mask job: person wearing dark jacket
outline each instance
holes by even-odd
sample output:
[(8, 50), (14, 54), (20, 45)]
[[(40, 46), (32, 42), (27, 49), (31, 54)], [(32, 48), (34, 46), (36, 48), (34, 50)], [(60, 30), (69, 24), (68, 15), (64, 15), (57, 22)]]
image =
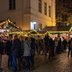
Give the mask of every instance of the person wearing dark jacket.
[(31, 69), (34, 69), (34, 62), (35, 52), (36, 46), (35, 39), (33, 38), (31, 38), (31, 58), (30, 56), (31, 62)]
[[(17, 70), (17, 59), (18, 61), (18, 65), (19, 65), (19, 61), (20, 53), (19, 54), (21, 46), (21, 42), (17, 35), (15, 35), (14, 38), (12, 48), (12, 55), (14, 59), (15, 63), (14, 68), (14, 72), (18, 71)], [(19, 67), (19, 66), (18, 66), (18, 67)]]
[(12, 59), (11, 55), (12, 51), (11, 53), (12, 47), (12, 35), (9, 35), (8, 39), (6, 43), (6, 46), (8, 58), (8, 67), (10, 67), (12, 63)]
[[(3, 47), (1, 49), (1, 53), (2, 57), (1, 62), (1, 67), (4, 72), (8, 71), (8, 56), (7, 52), (8, 54), (8, 49), (6, 48), (7, 37), (5, 35), (2, 39), (2, 45)], [(5, 37), (6, 39), (4, 39)]]
[[(2, 60), (2, 55), (3, 43), (1, 37), (0, 38), (0, 59)], [(3, 69), (1, 68), (0, 68), (1, 71)], [(0, 61), (0, 65), (1, 63), (2, 61)]]
[(44, 38), (45, 48), (45, 53), (46, 57), (49, 50), (49, 38), (50, 38), (48, 34), (46, 34)]
[(55, 46), (53, 39), (51, 37), (49, 40), (49, 59), (52, 57), (54, 57), (54, 44)]
[(61, 38), (59, 38), (58, 43), (56, 50), (57, 55), (58, 54), (62, 53), (63, 49), (62, 48), (62, 42)]
[(2, 39), (0, 37), (0, 53), (2, 56), (3, 44)]
[(72, 56), (72, 38), (71, 38), (68, 43), (68, 58), (70, 54), (71, 58)]
[(62, 41), (63, 49), (64, 50), (66, 50), (67, 46), (67, 41), (63, 36), (63, 43)]
[(23, 57), (24, 45), (24, 37), (22, 36), (19, 37), (21, 45), (18, 51), (18, 65), (19, 69), (18, 67), (19, 71), (21, 71), (23, 67)]

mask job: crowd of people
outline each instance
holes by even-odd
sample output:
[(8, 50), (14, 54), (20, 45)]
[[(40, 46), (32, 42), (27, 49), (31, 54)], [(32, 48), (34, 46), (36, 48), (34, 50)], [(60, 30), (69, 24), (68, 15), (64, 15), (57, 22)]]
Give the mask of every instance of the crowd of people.
[[(9, 68), (12, 68), (14, 72), (16, 72), (20, 71), (22, 67), (24, 67), (25, 70), (31, 70), (29, 69), (33, 68), (34, 62), (35, 48), (35, 39), (33, 38), (20, 36), (19, 38), (18, 35), (14, 35), (13, 37), (13, 35), (9, 35), (9, 36), (0, 37), (0, 47), (1, 61), (1, 67), (3, 71), (4, 72), (8, 71)], [(24, 66), (22, 66), (23, 64)]]
[(69, 40), (66, 40), (63, 36), (62, 40), (60, 37), (55, 37), (57, 38), (53, 39), (47, 34), (48, 35), (44, 35), (46, 36), (42, 39), (40, 39), (36, 40), (35, 38), (26, 36), (22, 36), (14, 35), (10, 34), (9, 36), (4, 36), (0, 37), (0, 52), (1, 64), (1, 68), (3, 72), (9, 72), (7, 71), (11, 68), (14, 72), (19, 72), (23, 69), (27, 71), (29, 71), (35, 68), (34, 66), (35, 62), (35, 55), (38, 54), (42, 54), (46, 56), (48, 56), (49, 60), (54, 57), (54, 56), (63, 52), (66, 51), (67, 47), (68, 49), (68, 58), (71, 53), (71, 58), (72, 56), (72, 38), (69, 38)]

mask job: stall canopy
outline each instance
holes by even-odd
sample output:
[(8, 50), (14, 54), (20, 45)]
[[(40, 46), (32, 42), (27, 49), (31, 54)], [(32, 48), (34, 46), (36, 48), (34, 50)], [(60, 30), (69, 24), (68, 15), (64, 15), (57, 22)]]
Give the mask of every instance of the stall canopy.
[(8, 30), (13, 32), (14, 31), (21, 31), (21, 29), (14, 24), (10, 19), (8, 19), (0, 21), (0, 29), (3, 29)]
[(60, 33), (67, 32), (71, 32), (72, 30), (72, 26), (70, 25), (68, 26), (62, 26), (56, 27), (58, 26), (52, 26), (46, 27), (42, 30), (45, 31), (48, 32), (46, 31), (53, 33)]

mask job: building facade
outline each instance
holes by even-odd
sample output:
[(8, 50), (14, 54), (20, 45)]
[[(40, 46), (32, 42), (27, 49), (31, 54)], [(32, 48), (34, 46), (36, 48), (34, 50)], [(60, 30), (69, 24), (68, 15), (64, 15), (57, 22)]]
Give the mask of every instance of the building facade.
[(56, 21), (55, 16), (55, 0), (0, 0), (0, 21), (8, 18), (16, 24), (16, 25), (24, 30), (28, 30), (37, 29), (38, 30), (44, 28), (46, 26), (55, 26), (56, 24), (56, 22), (55, 19)]

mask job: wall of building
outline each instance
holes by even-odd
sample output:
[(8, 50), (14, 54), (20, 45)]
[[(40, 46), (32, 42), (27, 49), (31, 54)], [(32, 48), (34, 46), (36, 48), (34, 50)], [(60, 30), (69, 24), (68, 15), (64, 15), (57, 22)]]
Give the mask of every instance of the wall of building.
[(8, 2), (5, 0), (0, 0), (0, 20), (1, 20), (5, 19), (8, 12)]
[[(42, 24), (43, 28), (45, 25), (50, 26), (55, 26), (55, 9), (54, 11), (55, 7), (55, 4), (53, 3), (51, 3), (51, 0), (42, 0), (42, 6), (43, 4), (42, 9), (42, 13), (38, 12), (38, 0), (31, 0), (31, 13), (32, 17), (31, 15), (31, 21), (36, 21)], [(51, 6), (51, 17), (49, 17), (49, 11), (47, 9), (48, 13), (47, 11), (47, 15), (48, 16), (44, 15), (44, 2), (48, 3), (47, 4), (47, 8), (49, 6)], [(53, 2), (54, 1), (52, 1), (52, 2)]]
[[(0, 21), (3, 20), (7, 19), (8, 17), (11, 21), (15, 22), (17, 26), (21, 27), (23, 30), (27, 30), (31, 29), (31, 27), (30, 22), (33, 21), (38, 22), (38, 24), (42, 24), (42, 27), (47, 26), (45, 25), (50, 26), (55, 26), (55, 9), (54, 11), (55, 7), (54, 4), (55, 6), (54, 2), (53, 5), (51, 2), (51, 0), (42, 0), (42, 6), (43, 4), (42, 9), (42, 13), (38, 12), (38, 0), (16, 0), (16, 10), (9, 10), (9, 2), (8, 1), (10, 0), (0, 0)], [(50, 7), (52, 5), (52, 8), (53, 7), (51, 11), (53, 12), (51, 12), (51, 16), (50, 18), (48, 14), (49, 14), (47, 11), (47, 15), (48, 16), (44, 15), (44, 2), (48, 2), (47, 3)]]
[(15, 23), (17, 23), (15, 24), (21, 27), (22, 27), (22, 13), (23, 15), (22, 10), (22, 1), (18, 0), (16, 0), (16, 10), (9, 10), (9, 0), (0, 0), (0, 21), (3, 20), (7, 19), (8, 18)]
[(51, 14), (52, 26), (56, 26), (56, 3), (55, 5), (56, 1), (55, 0), (51, 0), (51, 8), (52, 6), (51, 10)]
[[(23, 28), (23, 30), (30, 30), (30, 0), (22, 0), (23, 2), (22, 4), (23, 5), (23, 27), (22, 28)], [(24, 27), (24, 28), (23, 28)]]

